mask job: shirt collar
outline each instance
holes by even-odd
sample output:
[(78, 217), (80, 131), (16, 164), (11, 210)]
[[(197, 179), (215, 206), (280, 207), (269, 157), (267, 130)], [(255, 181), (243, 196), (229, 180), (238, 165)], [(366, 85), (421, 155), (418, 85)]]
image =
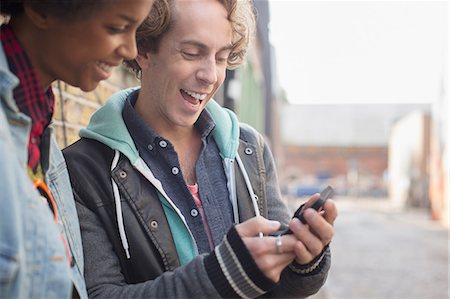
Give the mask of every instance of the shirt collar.
[[(139, 90), (136, 90), (128, 96), (123, 109), (122, 114), (125, 124), (137, 147), (140, 148), (146, 148), (150, 145), (153, 145), (163, 138), (154, 131), (141, 117), (134, 108), (134, 106), (138, 98)], [(209, 112), (205, 110), (203, 110), (194, 125), (200, 132), (202, 140), (205, 140), (210, 137), (215, 125), (215, 124)]]
[(35, 169), (40, 159), (40, 151), (39, 146), (43, 132), (51, 122), (54, 108), (54, 96), (51, 87), (45, 92), (38, 78), (36, 71), (22, 46), (9, 25), (2, 25), (0, 29), (1, 31), (0, 38), (4, 48), (5, 54), (10, 70), (19, 80), (19, 85), (13, 91), (13, 96), (20, 111), (30, 117), (32, 121), (32, 126), (30, 132), (30, 141), (28, 145), (28, 152), (29, 154), (28, 163), (31, 168)]

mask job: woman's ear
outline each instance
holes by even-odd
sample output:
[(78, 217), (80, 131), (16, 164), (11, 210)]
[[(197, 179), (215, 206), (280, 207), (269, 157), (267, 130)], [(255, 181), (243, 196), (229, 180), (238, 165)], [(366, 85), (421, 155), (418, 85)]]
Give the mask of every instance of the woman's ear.
[(38, 10), (31, 4), (30, 5), (30, 1), (25, 1), (23, 5), (24, 5), (24, 13), (31, 22), (37, 27), (41, 29), (44, 29), (48, 27), (50, 18), (48, 14), (44, 11)]

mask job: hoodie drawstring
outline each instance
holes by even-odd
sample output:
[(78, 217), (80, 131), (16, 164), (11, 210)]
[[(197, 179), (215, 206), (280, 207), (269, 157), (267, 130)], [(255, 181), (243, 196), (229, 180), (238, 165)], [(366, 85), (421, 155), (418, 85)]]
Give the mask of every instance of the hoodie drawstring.
[[(117, 184), (111, 176), (111, 179), (115, 204), (117, 217), (117, 222), (119, 230), (119, 233), (123, 248), (125, 251), (127, 259), (130, 259), (129, 246), (125, 231), (119, 190)], [(254, 192), (247, 172), (241, 159), (238, 153), (235, 158), (238, 164), (238, 166), (244, 178), (245, 183), (251, 199), (254, 211), (256, 216), (260, 216), (260, 213), (257, 201), (257, 197)], [(237, 200), (236, 196), (236, 192), (234, 184), (228, 186), (231, 195), (231, 200), (233, 207), (233, 211), (235, 223), (239, 223), (239, 216)], [(225, 173), (229, 173), (228, 184), (231, 182), (234, 183), (235, 179), (233, 163), (232, 164), (233, 160), (226, 159), (230, 163), (227, 163), (229, 172), (228, 171)], [(111, 167), (111, 171), (117, 166), (119, 159), (120, 155), (119, 151), (115, 150), (115, 155), (113, 159)]]
[[(113, 178), (111, 177), (112, 186), (113, 188), (113, 192), (115, 203), (117, 218), (117, 222), (119, 230), (120, 237), (122, 244), (123, 248), (125, 251), (127, 259), (130, 259), (129, 248), (129, 247), (124, 227), (124, 223), (121, 204), (120, 197), (120, 195), (118, 187)], [(115, 155), (113, 159), (111, 167), (111, 172), (117, 166), (119, 159), (120, 155), (119, 151), (115, 150)]]
[[(246, 171), (243, 163), (238, 153), (236, 153), (236, 160), (243, 176), (246, 184), (247, 189), (249, 192), (252, 201), (253, 207), (256, 217), (260, 216), (259, 208), (257, 202), (257, 197), (252, 188), (249, 177)], [(263, 237), (263, 233), (259, 232), (258, 234), (260, 238)]]
[(227, 158), (223, 158), (223, 163), (227, 180), (227, 188), (229, 192), (230, 196), (230, 199), (232, 206), (234, 223), (237, 224), (239, 223), (239, 212), (237, 200), (236, 189), (235, 179), (234, 166), (234, 159)]
[(236, 155), (236, 160), (243, 176), (252, 201), (253, 206), (255, 214), (257, 217), (260, 216), (259, 208), (257, 202), (257, 197), (253, 191), (252, 185), (251, 185), (249, 177), (246, 171), (243, 163), (238, 153)]

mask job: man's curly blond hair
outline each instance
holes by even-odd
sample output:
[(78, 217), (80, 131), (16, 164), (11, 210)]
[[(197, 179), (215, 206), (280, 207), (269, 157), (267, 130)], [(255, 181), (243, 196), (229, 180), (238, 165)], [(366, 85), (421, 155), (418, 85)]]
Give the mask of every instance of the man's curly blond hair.
[[(227, 61), (227, 67), (231, 69), (237, 67), (243, 63), (248, 48), (254, 36), (256, 29), (256, 15), (252, 0), (216, 0), (224, 6), (228, 13), (228, 19), (231, 23), (233, 34), (232, 46), (230, 54)], [(138, 53), (157, 52), (161, 38), (169, 31), (174, 21), (173, 16), (173, 10), (174, 0), (155, 0), (154, 4), (147, 18), (139, 27), (136, 34), (136, 38)], [(126, 66), (130, 68), (136, 75), (139, 78), (141, 74), (141, 70), (136, 60), (125, 61)]]

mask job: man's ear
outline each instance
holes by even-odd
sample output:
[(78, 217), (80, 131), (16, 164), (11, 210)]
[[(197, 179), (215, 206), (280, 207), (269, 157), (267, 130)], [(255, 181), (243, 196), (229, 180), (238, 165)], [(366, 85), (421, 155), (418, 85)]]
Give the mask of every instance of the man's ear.
[(136, 56), (136, 61), (141, 69), (145, 69), (149, 68), (150, 64), (150, 56), (148, 52), (144, 52), (146, 53), (138, 53), (137, 58)]
[(29, 1), (25, 1), (23, 5), (24, 7), (24, 12), (25, 14), (32, 23), (37, 27), (43, 29), (47, 28), (49, 24), (49, 20), (50, 18), (49, 16), (45, 11), (37, 10), (36, 9)]

